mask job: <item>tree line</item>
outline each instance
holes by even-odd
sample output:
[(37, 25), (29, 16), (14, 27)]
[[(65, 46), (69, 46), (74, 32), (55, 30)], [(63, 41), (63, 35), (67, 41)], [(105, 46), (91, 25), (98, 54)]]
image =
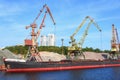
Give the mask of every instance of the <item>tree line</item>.
[[(53, 52), (61, 54), (67, 55), (68, 51), (68, 47), (66, 46), (60, 46), (62, 47), (56, 46), (39, 46), (38, 49), (40, 51), (46, 51)], [(26, 55), (28, 51), (28, 49), (30, 47), (26, 46), (8, 46), (10, 47), (5, 47), (5, 49), (7, 49), (16, 54), (19, 54)], [(95, 49), (91, 47), (87, 47), (82, 49), (83, 52), (87, 51), (100, 53), (101, 52), (110, 53), (110, 50), (105, 50), (103, 51), (97, 48)]]

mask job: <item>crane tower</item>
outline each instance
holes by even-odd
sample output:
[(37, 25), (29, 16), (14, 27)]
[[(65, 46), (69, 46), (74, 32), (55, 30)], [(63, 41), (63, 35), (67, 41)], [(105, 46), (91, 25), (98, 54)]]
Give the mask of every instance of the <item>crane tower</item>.
[(120, 44), (117, 30), (114, 25), (113, 23), (112, 25), (112, 34), (111, 47), (111, 55), (112, 59), (117, 59), (119, 54), (120, 54)]
[[(40, 11), (37, 16), (34, 20), (33, 23), (28, 26), (26, 26), (26, 29), (31, 28), (32, 32), (31, 30), (31, 39), (25, 39), (25, 45), (30, 47), (29, 48), (28, 54), (32, 55), (31, 56), (30, 60), (31, 58), (31, 60), (34, 59), (36, 61), (41, 60), (41, 57), (40, 59), (36, 59), (35, 55), (38, 55), (40, 58), (40, 55), (38, 53), (38, 48), (37, 50), (38, 44), (37, 40), (43, 27), (44, 27), (44, 22), (47, 14), (48, 12), (52, 20), (54, 25), (55, 25), (55, 21), (54, 20), (51, 12), (48, 6), (46, 4), (44, 5), (43, 6), (43, 7)], [(44, 14), (43, 18), (38, 30), (37, 31), (35, 30), (37, 27), (36, 21), (37, 21), (44, 9), (46, 9), (46, 10)]]
[[(94, 24), (97, 29), (101, 32), (101, 30), (97, 24), (98, 23), (95, 23), (93, 19), (89, 16), (86, 16), (84, 20), (82, 22), (77, 28), (74, 33), (70, 36), (70, 41), (71, 39), (70, 43), (71, 45), (72, 46), (68, 47), (68, 51), (69, 51), (68, 55), (72, 55), (70, 54), (75, 55), (77, 55), (78, 54), (83, 56), (85, 60), (85, 57), (82, 51), (82, 46), (88, 33), (88, 31), (90, 27), (91, 24)], [(74, 36), (77, 34), (80, 29), (84, 24), (88, 19), (89, 21), (89, 22), (82, 36), (82, 37), (79, 42), (76, 42), (76, 39), (74, 39)]]

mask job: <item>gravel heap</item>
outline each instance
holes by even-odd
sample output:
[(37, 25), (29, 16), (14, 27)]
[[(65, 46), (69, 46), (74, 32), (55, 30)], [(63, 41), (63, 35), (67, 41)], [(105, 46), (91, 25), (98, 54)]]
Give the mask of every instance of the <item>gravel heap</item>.
[(0, 65), (3, 64), (3, 57), (6, 58), (17, 59), (19, 57), (10, 51), (6, 49), (3, 50), (0, 50)]
[(39, 56), (40, 54), (43, 61), (50, 61), (48, 60), (54, 61), (58, 61), (66, 59), (67, 58), (63, 55), (57, 53), (51, 52), (41, 51), (43, 52), (39, 52)]
[[(43, 61), (50, 61), (48, 60), (54, 61), (58, 61), (66, 59), (65, 55), (57, 54), (59, 53), (50, 52), (42, 51), (44, 52), (39, 52), (39, 54), (41, 57)], [(103, 60), (107, 58), (106, 56), (108, 56), (108, 53), (102, 53), (88, 52), (84, 52), (83, 54), (85, 55), (85, 59), (91, 60)], [(82, 56), (79, 56), (79, 59), (84, 59)]]
[[(89, 52), (84, 52), (83, 54), (85, 55), (85, 59), (96, 60), (103, 60), (107, 58), (108, 54), (109, 53), (101, 53)], [(83, 59), (82, 56), (81, 59)]]

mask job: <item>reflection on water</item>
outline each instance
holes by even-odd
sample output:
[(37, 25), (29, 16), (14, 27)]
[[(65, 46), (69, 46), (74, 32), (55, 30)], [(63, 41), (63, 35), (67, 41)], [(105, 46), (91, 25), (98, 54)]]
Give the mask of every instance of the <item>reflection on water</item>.
[(120, 68), (118, 67), (114, 68), (106, 68), (92, 69), (76, 70), (61, 71), (45, 72), (37, 72), (31, 73), (33, 72), (27, 73), (6, 73), (0, 72), (0, 80), (120, 80)]
[(26, 73), (25, 75), (26, 79), (24, 80), (39, 80), (38, 77), (39, 79), (39, 75), (36, 73)]
[[(112, 68), (108, 68), (107, 70), (105, 69), (97, 69), (85, 70), (77, 71), (79, 74), (79, 80), (113, 80), (112, 77), (113, 72), (112, 74)], [(77, 80), (77, 79), (76, 78), (76, 80)]]

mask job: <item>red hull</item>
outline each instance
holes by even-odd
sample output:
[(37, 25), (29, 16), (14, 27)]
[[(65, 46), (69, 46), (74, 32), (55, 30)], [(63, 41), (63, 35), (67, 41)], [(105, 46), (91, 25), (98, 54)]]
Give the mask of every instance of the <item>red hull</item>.
[(39, 72), (50, 71), (54, 71), (65, 70), (69, 70), (82, 69), (86, 69), (95, 68), (99, 68), (112, 67), (120, 67), (120, 64), (109, 64), (105, 65), (93, 65), (79, 66), (74, 66), (64, 67), (60, 67), (46, 68), (26, 68), (22, 69), (24, 68), (20, 69), (8, 69), (5, 71), (10, 72)]

